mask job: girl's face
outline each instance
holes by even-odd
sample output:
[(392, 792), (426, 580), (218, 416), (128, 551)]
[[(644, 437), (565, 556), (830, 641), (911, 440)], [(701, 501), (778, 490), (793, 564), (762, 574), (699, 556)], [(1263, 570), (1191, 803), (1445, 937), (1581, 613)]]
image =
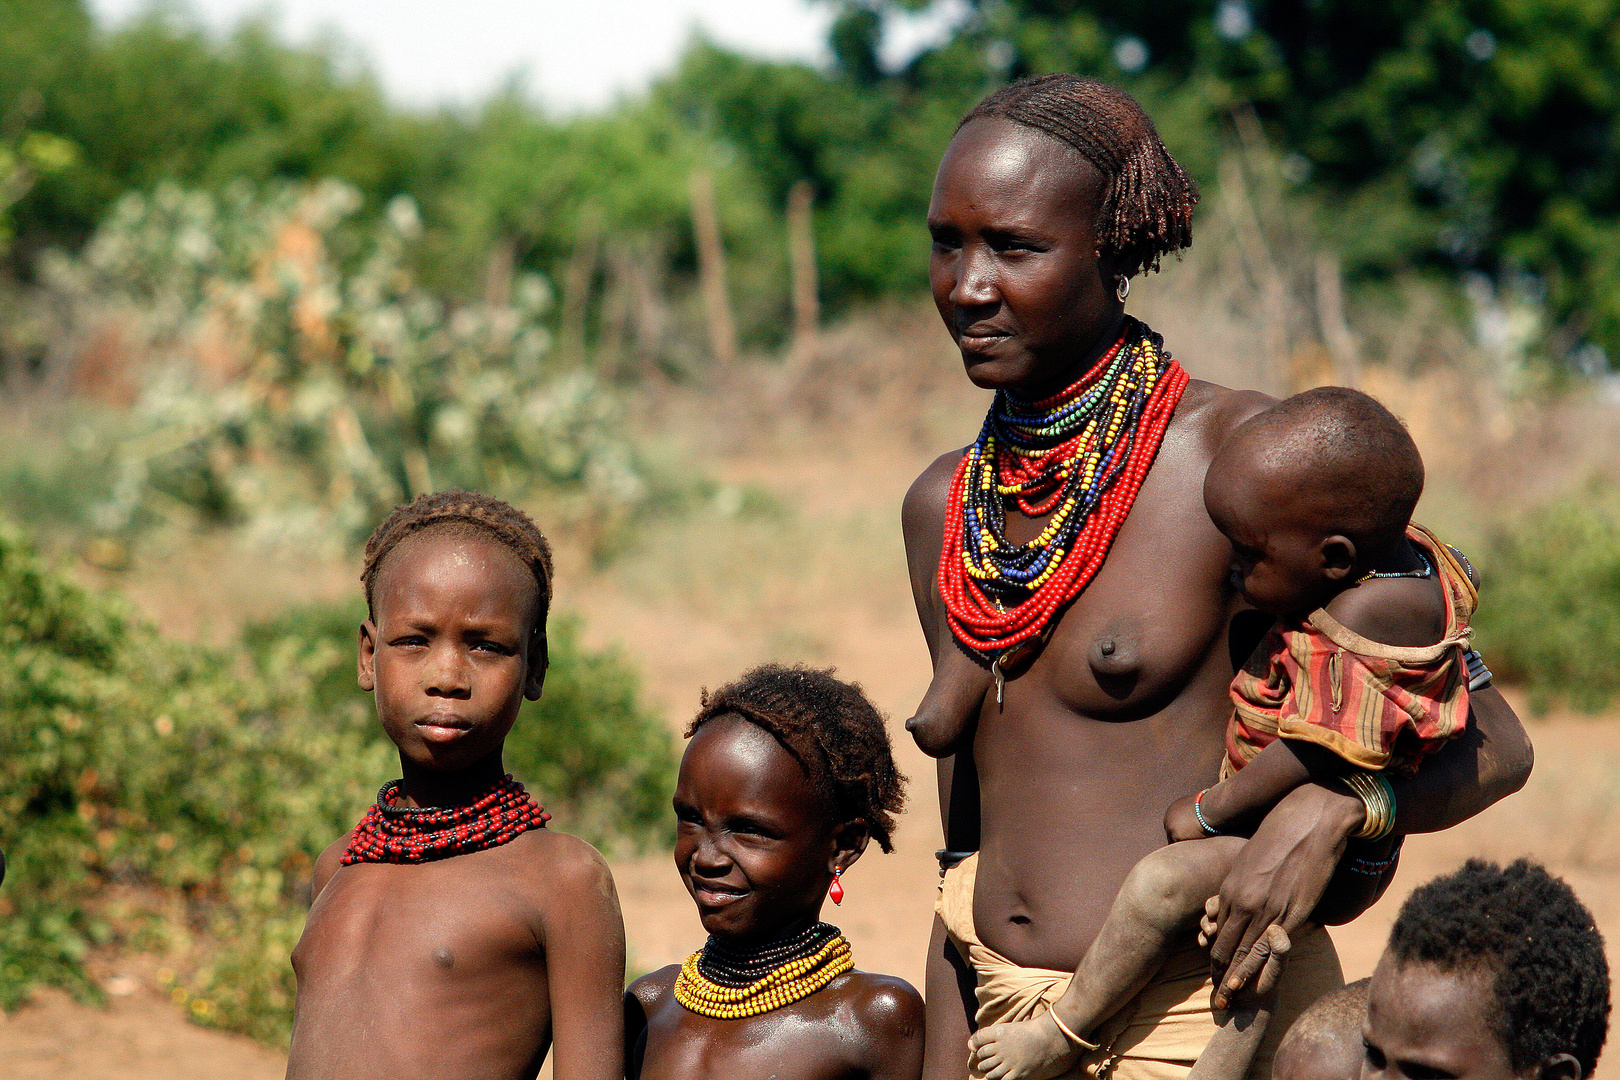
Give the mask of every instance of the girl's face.
[(673, 802), (678, 822), (674, 859), (708, 933), (736, 940), (771, 940), (816, 922), (835, 868), (853, 864), (865, 842), (864, 832), (854, 839), (849, 828), (840, 826), (824, 796), (814, 788), (799, 763), (768, 732), (734, 715), (722, 715), (705, 723), (691, 738), (681, 765)]
[(1124, 307), (1116, 297), (1111, 264), (1098, 256), (1095, 229), (1105, 179), (1071, 147), (1026, 126), (998, 118), (980, 118), (963, 127), (953, 139), (938, 169), (927, 220), (933, 243), (929, 275), (936, 306), (960, 350), (970, 379), (978, 386), (1041, 395), (1067, 385), (1084, 372), (1082, 366), (1116, 338)]

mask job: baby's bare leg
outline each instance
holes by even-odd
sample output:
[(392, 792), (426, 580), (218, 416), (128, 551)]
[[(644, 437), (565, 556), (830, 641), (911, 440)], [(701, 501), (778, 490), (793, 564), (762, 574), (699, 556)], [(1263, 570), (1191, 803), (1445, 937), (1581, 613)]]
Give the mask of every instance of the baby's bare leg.
[(980, 1069), (991, 1080), (1038, 1080), (1059, 1075), (1073, 1067), (1087, 1048), (1073, 1041), (1063, 1029), (1082, 1037), (1124, 1005), (1148, 983), (1181, 936), (1196, 926), (1207, 898), (1217, 892), (1244, 840), (1236, 837), (1217, 837), (1173, 844), (1144, 857), (1129, 874), (1109, 914), (1066, 989), (1047, 1014), (1019, 1023), (993, 1025), (978, 1031), (969, 1042)]
[(989, 669), (978, 664), (952, 640), (946, 643), (928, 690), (916, 713), (905, 725), (924, 752), (936, 758), (952, 754), (982, 705), (993, 681)]

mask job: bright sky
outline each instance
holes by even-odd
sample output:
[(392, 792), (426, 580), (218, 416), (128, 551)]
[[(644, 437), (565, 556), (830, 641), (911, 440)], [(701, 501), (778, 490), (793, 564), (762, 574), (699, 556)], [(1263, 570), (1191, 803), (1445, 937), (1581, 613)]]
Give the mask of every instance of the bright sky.
[[(668, 70), (697, 27), (713, 40), (751, 55), (824, 63), (832, 6), (807, 0), (277, 0), (188, 0), (209, 27), (228, 31), (245, 17), (268, 10), (284, 38), (300, 44), (328, 30), (360, 48), (393, 99), (408, 106), (476, 102), (518, 71), (534, 97), (557, 111), (572, 112), (609, 106), (617, 95), (642, 89), (653, 76)], [(962, 0), (942, 0), (937, 14), (891, 26), (885, 40), (885, 55), (902, 59), (936, 36), (964, 7)], [(117, 24), (150, 5), (149, 0), (88, 0), (102, 20)]]

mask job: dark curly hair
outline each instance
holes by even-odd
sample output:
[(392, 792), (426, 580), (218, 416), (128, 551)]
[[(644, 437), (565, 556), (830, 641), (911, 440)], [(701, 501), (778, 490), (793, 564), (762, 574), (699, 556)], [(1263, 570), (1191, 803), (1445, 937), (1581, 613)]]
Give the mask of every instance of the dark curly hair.
[(1018, 81), (986, 97), (962, 119), (957, 129), (978, 118), (1003, 118), (1037, 130), (1069, 145), (1096, 168), (1107, 181), (1098, 218), (1098, 252), (1113, 256), (1117, 272), (1129, 277), (1158, 269), (1161, 257), (1188, 247), (1192, 241), (1191, 218), (1198, 196), (1196, 184), (1170, 154), (1147, 115), (1129, 94), (1108, 84), (1068, 74), (1056, 73)]
[(829, 800), (843, 820), (863, 819), (883, 852), (892, 851), (891, 835), (904, 801), (904, 778), (895, 767), (884, 719), (858, 686), (835, 679), (833, 671), (768, 664), (754, 668), (713, 692), (703, 691), (702, 707), (685, 732), (689, 739), (705, 723), (721, 715), (735, 715), (769, 732), (800, 763), (813, 783)]
[(1388, 947), (1398, 963), (1421, 962), (1445, 971), (1480, 971), (1494, 975), (1496, 1006), (1493, 1026), (1507, 1050), (1513, 1072), (1521, 1075), (1560, 1053), (1572, 1054), (1590, 1077), (1604, 1043), (1610, 1006), (1608, 969), (1603, 940), (1588, 910), (1580, 903), (1568, 885), (1528, 860), (1520, 859), (1504, 869), (1491, 862), (1471, 858), (1462, 869), (1418, 888), (1405, 902), (1394, 925)]
[(412, 502), (397, 506), (368, 539), (364, 553), (363, 582), (369, 614), (373, 614), (374, 584), (385, 558), (406, 538), (432, 529), (489, 537), (512, 551), (530, 570), (537, 585), (538, 597), (537, 630), (544, 630), (552, 592), (552, 562), (549, 544), (530, 516), (501, 500), (482, 493), (454, 490), (417, 496)]

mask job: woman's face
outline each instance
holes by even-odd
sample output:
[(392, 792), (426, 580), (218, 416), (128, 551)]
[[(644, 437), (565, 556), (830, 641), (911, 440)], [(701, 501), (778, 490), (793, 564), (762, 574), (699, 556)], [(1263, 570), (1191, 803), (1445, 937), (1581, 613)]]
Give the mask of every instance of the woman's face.
[(1037, 396), (1067, 386), (1116, 338), (1124, 307), (1115, 294), (1112, 266), (1096, 252), (1095, 226), (1104, 186), (1104, 177), (1071, 147), (1031, 128), (999, 118), (979, 118), (960, 129), (948, 148), (937, 173), (928, 215), (932, 244), (930, 275), (935, 304), (960, 349), (969, 378), (983, 389), (1013, 388)]

